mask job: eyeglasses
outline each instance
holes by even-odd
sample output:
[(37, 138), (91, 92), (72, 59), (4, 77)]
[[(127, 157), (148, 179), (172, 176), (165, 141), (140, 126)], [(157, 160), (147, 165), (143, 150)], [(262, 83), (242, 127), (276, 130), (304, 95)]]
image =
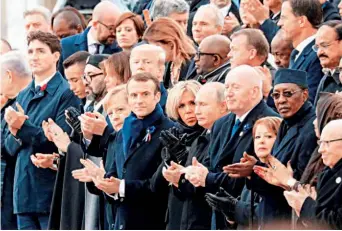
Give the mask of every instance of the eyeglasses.
[(301, 88), (300, 90), (294, 91), (285, 91), (281, 93), (275, 92), (271, 94), (271, 97), (276, 100), (280, 98), (281, 95), (285, 97), (286, 98), (290, 98), (296, 93), (302, 91)]
[(92, 75), (86, 74), (83, 75), (83, 79), (88, 82), (91, 82), (92, 81), (94, 77), (105, 74), (102, 72), (101, 73), (93, 74)]
[(114, 31), (116, 30), (115, 26), (109, 26), (105, 24), (100, 21), (97, 22), (102, 25), (108, 29), (110, 31), (116, 32)]
[(220, 57), (222, 56), (216, 53), (208, 53), (197, 51), (195, 55), (196, 55), (196, 57), (200, 58), (200, 56), (205, 55), (213, 56), (217, 55), (218, 56), (222, 59), (224, 58)]
[(323, 43), (319, 45), (316, 44), (312, 46), (312, 49), (316, 52), (318, 52), (319, 49), (323, 49), (324, 50), (331, 46), (333, 43), (337, 41), (338, 40), (335, 40), (329, 43)]
[(328, 141), (318, 140), (317, 142), (318, 146), (320, 146), (324, 144), (327, 144), (328, 147), (330, 143), (338, 141), (342, 141), (342, 138), (338, 138), (340, 139), (326, 140)]

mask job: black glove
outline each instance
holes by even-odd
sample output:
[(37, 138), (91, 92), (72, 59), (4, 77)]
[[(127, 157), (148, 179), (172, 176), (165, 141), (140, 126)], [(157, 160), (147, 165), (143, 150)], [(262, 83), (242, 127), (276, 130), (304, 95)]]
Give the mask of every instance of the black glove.
[(235, 208), (238, 201), (237, 199), (232, 196), (221, 187), (220, 186), (220, 191), (214, 195), (210, 193), (206, 193), (205, 198), (207, 202), (211, 207), (217, 211), (221, 212), (226, 216), (228, 220), (233, 221), (235, 220), (234, 215), (235, 217)]
[(66, 111), (66, 123), (71, 127), (72, 131), (70, 135), (71, 138), (73, 138), (82, 136), (81, 124), (79, 119), (78, 118), (81, 114), (80, 110), (79, 112), (75, 107), (69, 107)]
[(175, 160), (179, 163), (183, 160), (187, 153), (186, 147), (184, 141), (186, 137), (186, 135), (180, 135), (179, 130), (175, 127), (172, 128), (168, 130), (162, 131), (159, 138), (161, 142), (167, 149), (166, 151), (169, 153), (165, 153), (165, 157), (170, 156), (170, 158)]

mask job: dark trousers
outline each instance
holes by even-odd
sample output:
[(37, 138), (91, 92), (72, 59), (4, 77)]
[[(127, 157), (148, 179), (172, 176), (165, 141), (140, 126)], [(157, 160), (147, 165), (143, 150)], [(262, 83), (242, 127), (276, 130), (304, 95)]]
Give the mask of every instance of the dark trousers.
[(35, 213), (25, 213), (23, 214), (17, 214), (17, 219), (18, 229), (21, 230), (47, 230), (49, 218), (49, 214)]

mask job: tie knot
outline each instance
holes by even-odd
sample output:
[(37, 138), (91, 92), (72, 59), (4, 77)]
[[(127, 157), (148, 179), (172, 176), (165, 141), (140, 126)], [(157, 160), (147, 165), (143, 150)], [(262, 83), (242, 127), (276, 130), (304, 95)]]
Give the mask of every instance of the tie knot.
[(236, 123), (233, 125), (238, 126), (242, 123), (241, 122), (238, 118), (235, 122)]

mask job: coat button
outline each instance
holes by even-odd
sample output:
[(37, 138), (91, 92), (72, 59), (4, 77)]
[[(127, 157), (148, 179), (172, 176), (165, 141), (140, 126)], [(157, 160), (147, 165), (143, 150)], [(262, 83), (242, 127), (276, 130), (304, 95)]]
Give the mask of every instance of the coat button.
[(185, 183), (185, 179), (181, 179), (183, 180), (180, 182)]
[(124, 199), (122, 198), (120, 198), (120, 202), (123, 202)]
[(119, 228), (120, 229), (122, 230), (123, 229), (123, 225), (120, 225)]

